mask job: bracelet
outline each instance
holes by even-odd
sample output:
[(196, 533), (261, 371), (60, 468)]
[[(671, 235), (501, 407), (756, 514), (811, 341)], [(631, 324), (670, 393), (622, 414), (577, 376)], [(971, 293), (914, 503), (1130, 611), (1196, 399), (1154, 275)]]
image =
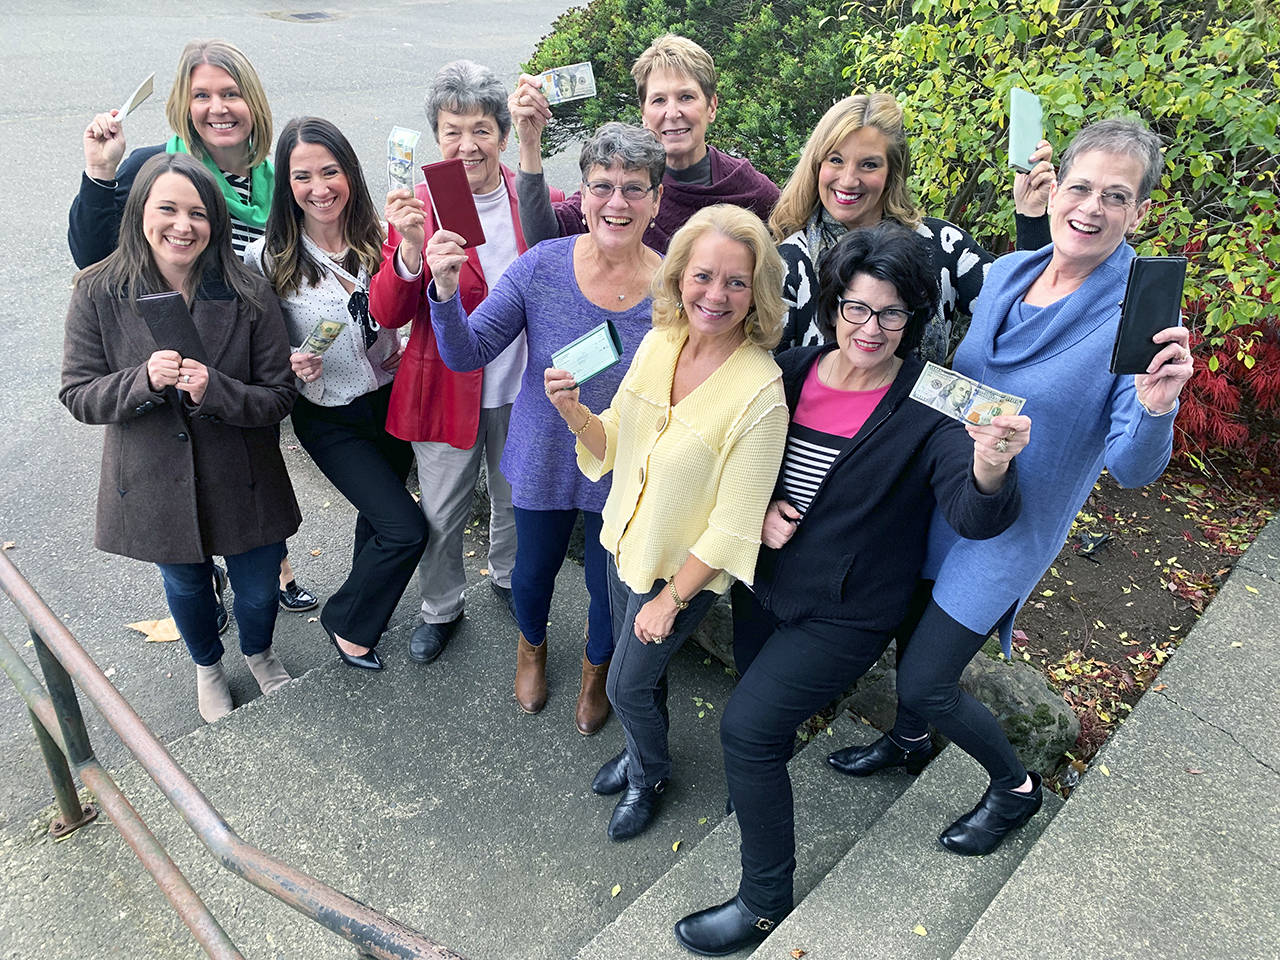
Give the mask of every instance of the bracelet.
[(682, 599), (679, 594), (674, 584), (674, 574), (668, 582), (668, 591), (674, 602), (678, 612), (683, 611), (689, 606), (689, 602)]
[(576, 438), (580, 438), (590, 425), (595, 415), (588, 410), (588, 416), (581, 427), (577, 429), (569, 428)]

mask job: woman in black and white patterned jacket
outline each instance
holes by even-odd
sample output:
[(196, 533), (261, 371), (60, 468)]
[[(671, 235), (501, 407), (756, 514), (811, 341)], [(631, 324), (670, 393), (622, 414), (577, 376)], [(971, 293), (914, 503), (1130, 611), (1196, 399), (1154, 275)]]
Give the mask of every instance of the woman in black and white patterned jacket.
[[(901, 107), (890, 93), (849, 96), (833, 105), (818, 122), (768, 222), (786, 266), (783, 298), (790, 310), (779, 351), (792, 346), (823, 342), (816, 320), (817, 272), (823, 257), (850, 230), (892, 219), (929, 239), (942, 296), (937, 314), (930, 322), (915, 353), (923, 359), (944, 363), (967, 328), (966, 322), (994, 254), (982, 248), (967, 231), (944, 220), (923, 216), (906, 189), (911, 166)], [(1031, 173), (1016, 175), (1014, 189), (1019, 249), (1037, 249), (1049, 242), (1047, 196), (1054, 175), (1049, 144), (1043, 140), (1030, 159)]]

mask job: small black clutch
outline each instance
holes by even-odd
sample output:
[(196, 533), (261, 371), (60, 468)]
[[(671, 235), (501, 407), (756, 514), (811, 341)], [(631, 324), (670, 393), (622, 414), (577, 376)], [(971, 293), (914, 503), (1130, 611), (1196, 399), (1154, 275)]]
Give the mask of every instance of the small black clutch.
[(1110, 361), (1110, 371), (1114, 374), (1145, 374), (1151, 361), (1164, 345), (1153, 343), (1151, 338), (1157, 331), (1180, 324), (1180, 319), (1187, 260), (1183, 257), (1135, 257), (1131, 262), (1118, 330)]

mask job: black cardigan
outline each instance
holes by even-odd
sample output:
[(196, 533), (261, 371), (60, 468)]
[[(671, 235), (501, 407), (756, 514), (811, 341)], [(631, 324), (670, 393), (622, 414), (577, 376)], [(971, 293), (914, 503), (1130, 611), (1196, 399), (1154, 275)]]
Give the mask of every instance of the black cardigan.
[[(973, 443), (961, 424), (908, 397), (924, 364), (911, 356), (905, 360), (890, 389), (832, 465), (789, 543), (779, 550), (761, 547), (754, 588), (762, 604), (781, 620), (828, 618), (845, 620), (858, 629), (889, 632), (901, 622), (924, 559), (928, 528), (936, 503), (955, 531), (973, 540), (998, 536), (1017, 519), (1021, 504), (1014, 462), (1000, 490), (987, 496), (977, 488), (972, 471)], [(789, 410), (794, 415), (806, 375), (819, 356), (837, 346), (833, 344), (793, 348), (778, 356)], [(975, 584), (981, 582), (981, 571), (974, 571)]]
[(117, 246), (122, 212), (134, 181), (142, 165), (150, 158), (165, 151), (165, 144), (134, 149), (118, 168), (114, 186), (107, 186), (82, 172), (79, 192), (73, 201), (69, 215), (68, 241), (74, 263), (82, 269), (106, 258)]

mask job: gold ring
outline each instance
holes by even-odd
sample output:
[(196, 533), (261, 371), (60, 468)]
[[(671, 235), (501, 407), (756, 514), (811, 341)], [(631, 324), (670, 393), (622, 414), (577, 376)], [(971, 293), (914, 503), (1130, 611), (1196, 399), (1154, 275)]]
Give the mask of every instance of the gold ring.
[(1007, 452), (1008, 446), (1008, 440), (1002, 436), (995, 444), (996, 452), (1003, 453)]

